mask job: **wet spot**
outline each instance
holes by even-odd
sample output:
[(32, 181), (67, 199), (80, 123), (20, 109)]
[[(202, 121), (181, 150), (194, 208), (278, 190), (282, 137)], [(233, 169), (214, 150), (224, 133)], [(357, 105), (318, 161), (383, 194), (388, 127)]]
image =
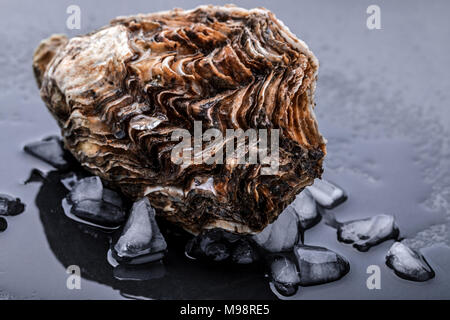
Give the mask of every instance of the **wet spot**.
[(423, 255), (400, 242), (395, 242), (389, 250), (386, 256), (386, 262), (387, 266), (394, 270), (395, 274), (404, 279), (414, 281), (423, 282), (432, 279), (435, 275), (434, 271), (425, 259)]

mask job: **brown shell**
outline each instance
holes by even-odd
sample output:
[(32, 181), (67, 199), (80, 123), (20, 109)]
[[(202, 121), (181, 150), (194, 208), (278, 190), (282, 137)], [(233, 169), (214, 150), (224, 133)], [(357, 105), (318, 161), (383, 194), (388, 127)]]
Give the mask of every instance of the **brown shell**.
[[(218, 227), (241, 233), (257, 232), (273, 221), (303, 188), (321, 175), (325, 144), (318, 130), (313, 111), (313, 97), (318, 67), (317, 60), (305, 43), (298, 39), (269, 11), (262, 8), (247, 10), (232, 6), (204, 6), (188, 11), (179, 10), (117, 18), (107, 26), (95, 32), (68, 40), (65, 36), (56, 35), (42, 42), (35, 53), (33, 63), (42, 98), (62, 129), (65, 145), (88, 170), (115, 185), (132, 198), (147, 196), (160, 215), (195, 234), (206, 228)], [(187, 166), (176, 165), (171, 160), (171, 151), (176, 143), (170, 140), (172, 132), (181, 127), (193, 133), (193, 120), (203, 121), (203, 129), (216, 128), (225, 134), (225, 129), (280, 128), (280, 167), (277, 175), (261, 175), (261, 164), (194, 164)]]

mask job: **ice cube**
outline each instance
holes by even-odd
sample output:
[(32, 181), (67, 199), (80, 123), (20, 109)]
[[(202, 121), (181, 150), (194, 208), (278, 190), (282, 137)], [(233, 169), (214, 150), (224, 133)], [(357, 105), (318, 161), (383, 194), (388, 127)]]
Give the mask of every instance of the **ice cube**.
[(133, 204), (130, 215), (124, 228), (117, 242), (114, 246), (113, 255), (119, 262), (134, 263), (144, 263), (152, 261), (157, 258), (161, 259), (167, 247), (166, 241), (160, 231), (155, 219), (155, 212), (146, 196)]
[(115, 227), (121, 225), (125, 220), (125, 213), (119, 208), (103, 201), (89, 200), (82, 200), (84, 201), (77, 202), (73, 205), (70, 212), (74, 215), (82, 219), (101, 226), (111, 227)]
[(275, 287), (279, 293), (286, 296), (290, 296), (296, 293), (300, 280), (297, 268), (295, 263), (291, 259), (286, 256), (282, 255), (278, 255), (271, 258), (270, 269), (271, 278), (273, 282)]
[(434, 278), (435, 273), (431, 267), (422, 255), (400, 242), (395, 242), (389, 250), (386, 256), (386, 265), (392, 269), (393, 269), (395, 274), (400, 277), (407, 280), (422, 282)]
[(319, 222), (322, 216), (318, 212), (316, 202), (312, 196), (310, 190), (304, 189), (301, 193), (296, 196), (296, 199), (292, 202), (288, 208), (291, 207), (294, 211), (298, 218), (299, 224), (302, 230), (306, 230), (310, 228)]
[(305, 286), (316, 285), (331, 282), (340, 279), (349, 272), (350, 268), (349, 263), (345, 258), (333, 251), (322, 247), (299, 245), (294, 248), (295, 257), (296, 256), (300, 272), (300, 285)]
[(237, 263), (238, 264), (250, 264), (257, 260), (257, 254), (255, 250), (249, 242), (250, 241), (244, 240), (243, 239), (238, 242), (232, 252), (231, 258), (233, 262)]
[(19, 214), (23, 212), (25, 208), (25, 204), (22, 203), (20, 199), (6, 194), (0, 194), (0, 215), (9, 216), (14, 216)]
[(344, 202), (347, 198), (346, 194), (343, 189), (332, 183), (323, 179), (315, 179), (314, 184), (305, 188), (310, 191), (312, 196), (317, 202), (319, 204), (327, 209), (331, 209)]
[(66, 169), (70, 166), (69, 160), (70, 156), (66, 152), (63, 147), (63, 144), (60, 138), (56, 136), (51, 136), (39, 141), (28, 144), (24, 147), (24, 151), (29, 154), (34, 156), (58, 169)]
[(371, 247), (389, 239), (397, 239), (399, 235), (399, 230), (395, 223), (394, 217), (390, 215), (381, 214), (369, 218), (340, 223), (338, 224), (337, 234), (338, 240), (345, 243), (353, 244), (353, 247), (360, 251), (368, 251)]
[(299, 229), (297, 216), (290, 210), (284, 210), (273, 223), (269, 225), (262, 231), (252, 237), (256, 243), (269, 252), (279, 252), (288, 251), (292, 249), (299, 239)]
[(212, 260), (217, 262), (226, 260), (230, 255), (229, 250), (226, 244), (224, 243), (219, 242), (215, 242), (210, 244), (205, 248), (205, 255)]
[(225, 231), (221, 229), (217, 228), (214, 229), (206, 230), (196, 237), (199, 242), (199, 245), (202, 252), (206, 252), (207, 247), (211, 244), (213, 243), (220, 242), (224, 237)]
[(98, 176), (93, 176), (91, 177), (84, 178), (76, 182), (73, 186), (68, 198), (70, 202), (75, 203), (80, 202), (86, 200), (90, 200), (101, 201), (103, 197), (103, 188), (101, 180)]
[(234, 234), (218, 228), (206, 230), (189, 241), (186, 246), (185, 252), (186, 256), (192, 259), (203, 258), (207, 258), (214, 261), (225, 261), (230, 255), (230, 248), (232, 244), (239, 240), (243, 236)]

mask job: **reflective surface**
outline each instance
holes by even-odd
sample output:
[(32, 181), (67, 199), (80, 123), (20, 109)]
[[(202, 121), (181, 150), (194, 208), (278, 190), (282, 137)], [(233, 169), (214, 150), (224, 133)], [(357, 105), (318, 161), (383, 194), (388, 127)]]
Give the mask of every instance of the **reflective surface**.
[[(335, 230), (321, 222), (305, 234), (305, 244), (327, 247), (346, 257), (350, 263), (350, 273), (337, 282), (301, 289), (290, 299), (395, 298), (450, 298), (450, 231), (450, 151), (449, 70), (450, 64), (448, 39), (450, 23), (446, 15), (450, 5), (444, 1), (411, 1), (378, 1), (381, 8), (382, 30), (368, 30), (365, 25), (368, 2), (350, 1), (344, 3), (282, 0), (275, 3), (267, 1), (245, 1), (237, 3), (244, 7), (265, 6), (274, 12), (291, 30), (308, 43), (321, 62), (317, 92), (317, 115), (321, 131), (328, 140), (328, 152), (324, 177), (336, 182), (346, 190), (349, 199), (332, 211), (338, 220), (345, 221), (383, 213), (394, 214), (401, 234), (412, 247), (420, 249), (436, 273), (436, 278), (424, 283), (414, 283), (398, 278), (384, 265), (384, 257), (393, 241), (387, 241), (363, 253), (337, 241)], [(18, 196), (26, 205), (25, 213), (8, 218), (8, 229), (0, 235), (0, 298), (69, 299), (100, 298), (193, 298), (275, 298), (261, 267), (204, 264), (184, 257), (184, 236), (168, 236), (169, 254), (162, 267), (128, 269), (121, 267), (114, 270), (105, 257), (109, 247), (108, 235), (69, 219), (62, 213), (61, 200), (67, 192), (59, 182), (58, 172), (52, 172), (45, 183), (23, 183), (33, 168), (51, 171), (51, 167), (23, 153), (23, 144), (58, 132), (57, 126), (40, 99), (31, 70), (32, 52), (41, 39), (53, 33), (65, 33), (71, 36), (88, 32), (105, 24), (114, 16), (161, 10), (176, 7), (190, 8), (203, 3), (199, 1), (162, 1), (122, 3), (80, 1), (82, 30), (66, 30), (66, 9), (71, 1), (3, 1), (0, 5), (0, 37), (2, 44), (0, 59), (0, 144), (1, 153), (0, 192)], [(73, 264), (81, 266), (82, 290), (68, 290), (66, 286), (66, 267)], [(366, 285), (368, 265), (379, 265), (381, 270), (381, 290), (368, 290)]]

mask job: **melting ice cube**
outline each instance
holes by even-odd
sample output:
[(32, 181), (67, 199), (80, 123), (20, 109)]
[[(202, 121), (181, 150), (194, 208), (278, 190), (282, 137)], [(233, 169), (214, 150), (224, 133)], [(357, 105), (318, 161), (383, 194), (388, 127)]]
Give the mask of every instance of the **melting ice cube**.
[(34, 156), (58, 169), (67, 169), (70, 165), (69, 161), (70, 157), (64, 149), (63, 144), (60, 138), (56, 136), (52, 136), (45, 138), (41, 141), (39, 141), (28, 144), (24, 147), (24, 151), (29, 154)]
[(386, 265), (394, 270), (395, 274), (403, 279), (422, 282), (434, 278), (435, 274), (431, 267), (422, 255), (400, 242), (395, 242), (389, 250), (386, 256)]
[(166, 241), (160, 231), (155, 219), (155, 212), (146, 196), (138, 201), (134, 203), (129, 217), (120, 237), (114, 246), (113, 251), (114, 256), (119, 262), (136, 263), (144, 263), (161, 259), (167, 247)]
[(122, 224), (125, 220), (125, 212), (119, 208), (115, 206), (103, 201), (91, 200), (82, 200), (84, 201), (76, 202), (71, 208), (69, 212), (79, 218), (100, 226), (111, 227), (116, 227)]
[(210, 244), (206, 247), (204, 252), (206, 256), (212, 260), (217, 262), (226, 260), (230, 255), (229, 249), (227, 245), (224, 243), (219, 242), (215, 242)]
[(103, 196), (103, 188), (101, 180), (98, 176), (94, 176), (90, 177), (84, 178), (75, 183), (68, 197), (71, 202), (74, 203), (80, 202), (84, 200), (92, 200), (101, 201)]
[(369, 218), (351, 221), (338, 224), (337, 235), (339, 241), (351, 244), (359, 251), (368, 251), (371, 247), (389, 239), (394, 239), (398, 238), (399, 230), (395, 223), (394, 217), (390, 215), (381, 214)]
[(349, 263), (345, 258), (333, 251), (322, 247), (299, 245), (294, 248), (294, 252), (298, 262), (300, 278), (300, 285), (305, 286), (316, 285), (326, 283), (340, 279), (349, 272), (350, 268)]
[(284, 210), (273, 223), (269, 225), (262, 231), (252, 237), (256, 243), (269, 252), (279, 252), (288, 251), (292, 249), (299, 239), (299, 235), (298, 220), (296, 214), (291, 211), (293, 210)]
[(310, 190), (304, 189), (301, 193), (297, 195), (295, 200), (292, 202), (288, 208), (291, 207), (294, 211), (298, 218), (301, 229), (305, 230), (310, 228), (319, 222), (321, 218), (320, 214), (318, 212), (316, 202), (312, 196)]
[(271, 258), (270, 268), (271, 278), (273, 282), (275, 287), (279, 293), (285, 296), (290, 296), (296, 293), (300, 282), (298, 271), (295, 263), (291, 259), (283, 255), (279, 255)]
[(251, 244), (246, 240), (240, 240), (236, 245), (231, 255), (232, 261), (238, 264), (250, 264), (257, 260), (257, 254), (255, 250)]
[(223, 261), (229, 258), (231, 249), (239, 241), (243, 238), (243, 236), (231, 233), (216, 227), (215, 229), (206, 230), (192, 239), (187, 243), (185, 252), (186, 256), (193, 259), (202, 258), (207, 258), (214, 261)]
[(310, 191), (315, 200), (322, 206), (328, 209), (332, 209), (343, 202), (347, 199), (347, 197), (343, 189), (332, 183), (323, 179), (315, 179), (314, 184), (305, 188)]

